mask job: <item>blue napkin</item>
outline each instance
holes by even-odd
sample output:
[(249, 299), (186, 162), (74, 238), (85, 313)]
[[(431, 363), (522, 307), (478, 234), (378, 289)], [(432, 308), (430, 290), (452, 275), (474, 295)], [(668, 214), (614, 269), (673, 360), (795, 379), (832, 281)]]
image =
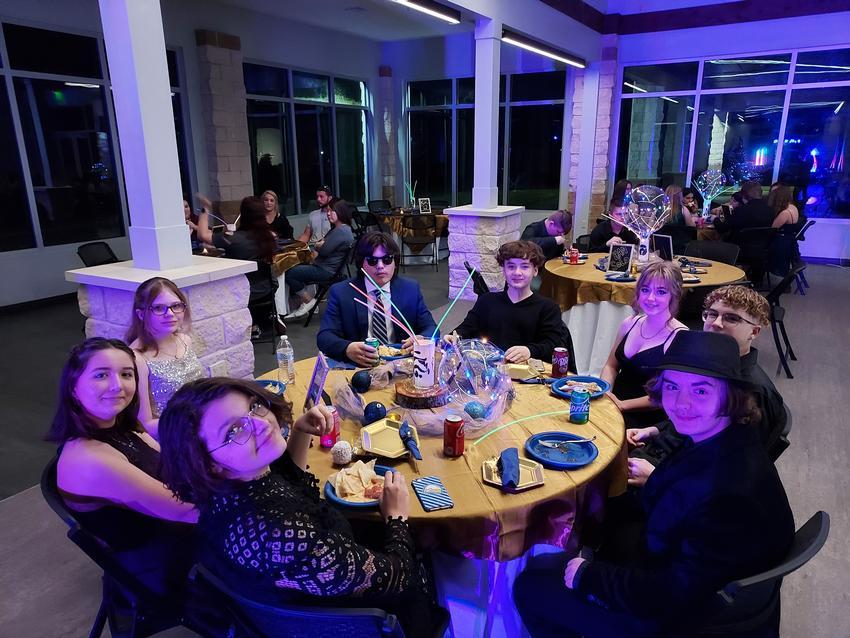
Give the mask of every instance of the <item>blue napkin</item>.
[(331, 369), (337, 369), (350, 370), (357, 369), (356, 365), (350, 363), (338, 361), (330, 358), (326, 358), (330, 370)]
[(516, 488), (519, 481), (519, 466), (518, 451), (516, 447), (506, 449), (501, 452), (499, 460), (497, 464), (500, 474), (503, 488)]
[(406, 420), (404, 420), (399, 429), (399, 434), (401, 439), (405, 446), (416, 460), (422, 460), (422, 457), (417, 445), (415, 438), (413, 436), (411, 428)]

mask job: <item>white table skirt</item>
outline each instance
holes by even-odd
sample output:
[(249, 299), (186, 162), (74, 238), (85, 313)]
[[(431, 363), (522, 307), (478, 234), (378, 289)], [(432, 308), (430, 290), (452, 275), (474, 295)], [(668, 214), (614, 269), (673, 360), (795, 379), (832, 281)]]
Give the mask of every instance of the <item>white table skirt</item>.
[(616, 338), (619, 327), (624, 319), (633, 315), (634, 311), (630, 306), (608, 301), (580, 304), (564, 312), (562, 316), (564, 322), (570, 330), (574, 347), (578, 374), (599, 376), (604, 366)]
[[(278, 280), (279, 286), (275, 294), (275, 302), (277, 311), (280, 316), (285, 316), (290, 313), (289, 304), (289, 288), (285, 281), (285, 272), (277, 278)], [(316, 294), (316, 289), (315, 285), (310, 285), (305, 288), (314, 295)]]

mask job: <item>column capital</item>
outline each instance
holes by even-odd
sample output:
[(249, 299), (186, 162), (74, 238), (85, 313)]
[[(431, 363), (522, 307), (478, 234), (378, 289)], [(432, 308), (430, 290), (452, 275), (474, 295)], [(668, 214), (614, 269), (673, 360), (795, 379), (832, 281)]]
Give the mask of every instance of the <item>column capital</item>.
[(485, 39), (500, 39), (503, 26), (502, 22), (497, 20), (482, 17), (477, 19), (474, 32), (474, 37), (476, 40)]

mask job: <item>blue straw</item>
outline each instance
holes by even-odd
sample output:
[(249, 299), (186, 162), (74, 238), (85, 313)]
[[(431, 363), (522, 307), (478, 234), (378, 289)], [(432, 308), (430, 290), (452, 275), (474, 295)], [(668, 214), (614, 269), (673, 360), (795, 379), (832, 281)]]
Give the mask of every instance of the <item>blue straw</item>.
[(432, 334), (432, 339), (435, 339), (440, 327), (447, 316), (468, 285), (475, 271), (474, 267), (469, 273), (467, 278), (460, 290), (447, 309), (436, 326)]

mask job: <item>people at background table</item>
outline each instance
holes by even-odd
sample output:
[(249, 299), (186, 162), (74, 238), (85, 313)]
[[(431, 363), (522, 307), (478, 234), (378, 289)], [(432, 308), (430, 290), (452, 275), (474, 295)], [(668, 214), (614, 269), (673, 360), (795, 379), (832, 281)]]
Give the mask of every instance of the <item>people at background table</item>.
[(158, 276), (141, 283), (135, 292), (130, 326), (124, 339), (135, 352), (139, 378), (138, 392), (139, 400), (139, 419), (147, 433), (157, 439), (158, 418), (168, 401), (177, 389), (187, 382), (204, 376), (205, 372), (193, 348), (191, 334), (191, 315), (187, 297), (172, 281)]
[(539, 246), (547, 260), (560, 256), (564, 253), (565, 248), (569, 248), (566, 237), (572, 228), (572, 214), (565, 210), (556, 210), (546, 218), (530, 224), (525, 227), (520, 239), (531, 241)]
[(353, 213), (351, 205), (344, 200), (337, 200), (326, 213), (331, 229), (312, 251), (312, 264), (298, 264), (286, 271), (285, 280), (291, 295), (295, 295), (301, 304), (285, 318), (293, 319), (305, 316), (317, 303), (307, 286), (311, 284), (321, 284), (330, 281), (349, 256), (354, 240), (351, 223)]
[(58, 407), (46, 439), (58, 444), (57, 485), (65, 503), (84, 528), (121, 553), (114, 557), (158, 592), (184, 581), (193, 559), (189, 543), (192, 527), (177, 523), (195, 523), (199, 514), (193, 505), (175, 498), (162, 482), (159, 467), (160, 455), (158, 442), (143, 430), (138, 420), (138, 378), (133, 351), (120, 340), (90, 338), (74, 347), (61, 373)]
[[(257, 262), (258, 269), (246, 275), (250, 285), (249, 309), (253, 309), (251, 304), (267, 297), (275, 291), (271, 272), (271, 263), (276, 247), (276, 239), (266, 220), (266, 210), (261, 199), (253, 196), (244, 198), (240, 203), (239, 224), (234, 234), (220, 233), (213, 234), (209, 227), (209, 215), (202, 210), (198, 226), (198, 235), (202, 241), (224, 250), (225, 257)], [(259, 324), (261, 319), (252, 311), (252, 338), (259, 336), (260, 332)]]
[(289, 240), (293, 239), (294, 230), (286, 216), (281, 214), (279, 210), (279, 200), (277, 194), (271, 190), (267, 190), (262, 193), (261, 197), (265, 212), (266, 221), (278, 240)]
[[(770, 307), (768, 301), (761, 295), (748, 287), (733, 285), (719, 288), (710, 292), (704, 302), (704, 332), (720, 333), (733, 338), (738, 345), (742, 378), (747, 382), (761, 414), (761, 418), (756, 429), (764, 448), (771, 456), (775, 456), (777, 442), (787, 422), (783, 400), (769, 376), (758, 363), (758, 351), (752, 344), (762, 329), (769, 324)], [(627, 441), (636, 448), (630, 454), (630, 483), (640, 486), (653, 470), (666, 456), (686, 444), (687, 440), (667, 422), (663, 422), (647, 428), (627, 430)]]
[(309, 213), (307, 226), (297, 240), (307, 243), (316, 243), (324, 239), (325, 235), (330, 231), (331, 225), (328, 219), (327, 214), (332, 204), (332, 200), (336, 199), (333, 195), (332, 189), (328, 186), (320, 186), (316, 192), (316, 198), (319, 208)]
[(696, 225), (690, 209), (686, 207), (683, 201), (683, 191), (681, 187), (677, 185), (670, 185), (664, 190), (669, 199), (671, 214), (667, 223), (673, 225), (695, 226)]
[(652, 403), (645, 389), (645, 385), (656, 373), (655, 369), (659, 364), (670, 341), (679, 330), (688, 328), (676, 318), (683, 291), (683, 281), (680, 266), (675, 262), (661, 261), (652, 263), (644, 269), (637, 281), (635, 299), (632, 305), (637, 314), (624, 320), (620, 326), (617, 337), (601, 374), (602, 378), (613, 386), (610, 396), (623, 414), (628, 428), (657, 423), (666, 418), (665, 413)]
[(192, 211), (191, 204), (191, 198), (184, 194), (183, 203), (184, 221), (189, 229), (191, 241), (193, 242), (197, 241), (197, 229), (198, 215)]
[(694, 218), (701, 216), (701, 210), (700, 203), (697, 198), (697, 194), (694, 188), (686, 187), (682, 189), (682, 201), (683, 205), (691, 215)]
[(572, 341), (569, 331), (562, 321), (560, 308), (554, 301), (531, 290), (532, 281), (546, 261), (539, 246), (531, 241), (520, 240), (503, 244), (498, 251), (496, 257), (506, 281), (506, 289), (496, 292), (490, 292), (479, 295), (477, 301), (460, 325), (444, 338), (448, 343), (455, 343), (458, 339), (483, 338), (503, 350), (505, 361), (511, 363), (524, 363), (531, 357), (549, 363), (555, 347), (563, 347), (568, 349), (570, 357), (570, 367), (574, 372), (575, 360)]
[(715, 220), (714, 225), (715, 229), (724, 234), (728, 241), (735, 243), (740, 232), (748, 228), (765, 227), (770, 227), (774, 219), (774, 212), (762, 198), (762, 187), (759, 182), (747, 181), (742, 184), (741, 191), (743, 203), (721, 219)]
[[(399, 311), (410, 322), (414, 334), (430, 338), (435, 334), (436, 324), (423, 298), (419, 284), (414, 280), (397, 276), (400, 248), (389, 233), (372, 232), (362, 235), (355, 248), (354, 262), (365, 274), (359, 272), (351, 279), (332, 285), (328, 295), (328, 305), (323, 315), (317, 341), (318, 349), (333, 359), (365, 367), (373, 365), (378, 359), (378, 350), (365, 344), (366, 337), (378, 338), (383, 344), (400, 343), (405, 350), (412, 347), (412, 339), (386, 316), (376, 302), (377, 298), (400, 321)], [(370, 296), (368, 309), (354, 300), (367, 301), (351, 287), (352, 283)]]
[(788, 225), (797, 225), (800, 219), (799, 211), (794, 203), (794, 195), (792, 187), (780, 183), (774, 186), (769, 193), (767, 201), (768, 206), (772, 209), (775, 215), (771, 226), (778, 229)]
[(627, 204), (631, 200), (632, 184), (631, 180), (625, 179), (620, 179), (615, 184), (612, 191), (612, 200), (622, 201)]
[(594, 227), (590, 234), (589, 243), (589, 252), (608, 252), (611, 245), (627, 243), (634, 244), (639, 244), (637, 236), (631, 231), (620, 223), (624, 218), (624, 208), (627, 204), (621, 199), (612, 199), (609, 205), (608, 215), (615, 220), (605, 219)]
[[(794, 539), (794, 519), (779, 476), (757, 437), (759, 412), (741, 374), (737, 343), (726, 335), (679, 330), (669, 346), (649, 392), (668, 413), (676, 430), (694, 442), (661, 462), (641, 492), (630, 496), (610, 537), (593, 560), (561, 553), (532, 559), (514, 584), (514, 599), (527, 630), (532, 637), (584, 637), (695, 635), (704, 616), (717, 609), (716, 592), (729, 582), (770, 569), (785, 557)], [(636, 526), (641, 533), (617, 538), (617, 530)]]
[[(332, 606), (350, 605), (383, 608), (398, 615), (408, 636), (430, 636), (432, 603), (408, 525), (409, 493), (403, 474), (387, 472), (378, 505), (385, 528), (385, 539), (369, 538), (369, 547), (360, 543), (342, 512), (320, 498), (317, 478), (307, 471), (307, 453), (314, 436), (332, 431), (333, 417), (324, 405), (313, 407), (293, 422), (291, 404), (247, 381), (214, 377), (189, 383), (178, 391), (161, 417), (162, 464), (167, 484), (180, 499), (196, 502), (200, 510), (198, 533), (203, 547), (204, 565), (244, 596), (267, 603), (274, 599), (287, 604), (317, 604), (332, 598)], [(280, 431), (283, 424), (291, 424), (288, 439)]]
[(743, 195), (740, 191), (732, 194), (728, 202), (711, 210), (712, 217), (723, 219), (731, 215), (731, 212), (744, 203)]

